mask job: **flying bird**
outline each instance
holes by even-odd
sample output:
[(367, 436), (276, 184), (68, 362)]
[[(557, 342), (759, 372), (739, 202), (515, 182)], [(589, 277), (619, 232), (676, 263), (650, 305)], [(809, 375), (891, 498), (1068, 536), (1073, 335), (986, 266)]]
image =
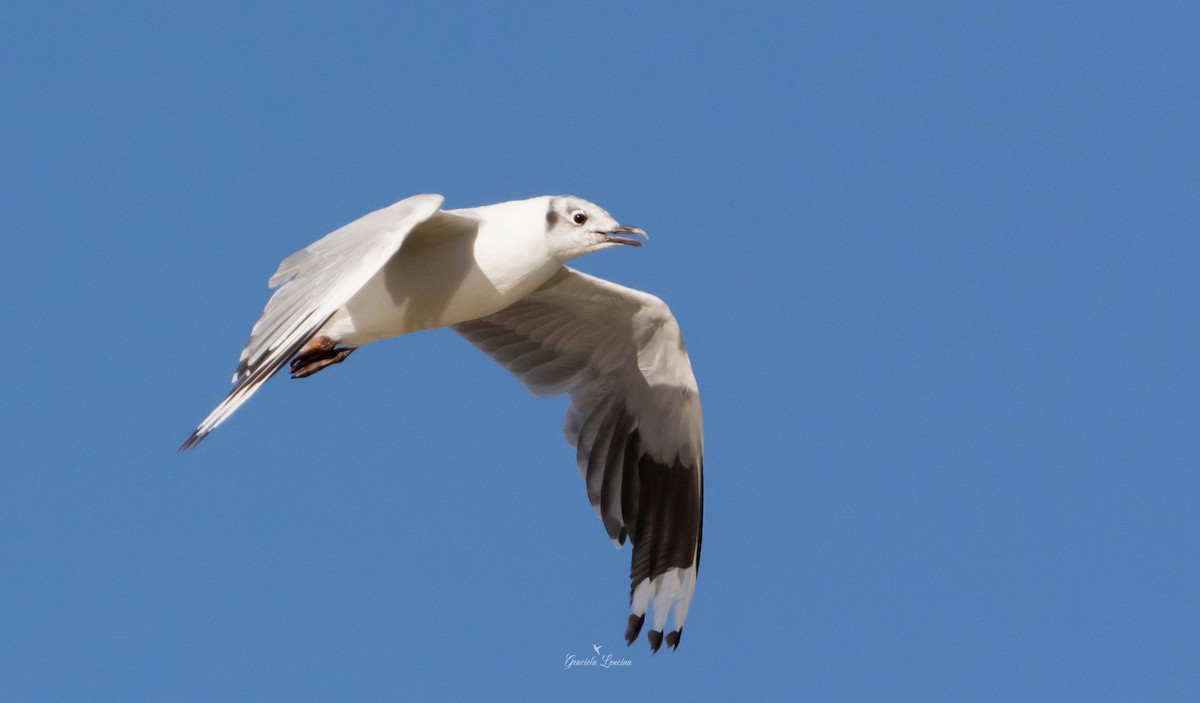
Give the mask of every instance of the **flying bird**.
[(200, 424), (179, 450), (193, 448), (252, 396), (272, 376), (287, 365), (293, 378), (303, 378), (343, 361), (365, 344), (422, 330), (449, 327), (501, 365), (541, 398), (567, 393), (571, 401), (563, 429), (574, 448), (588, 496), (615, 547), (632, 541), (630, 613), (626, 631), (627, 645), (637, 639), (649, 609), (654, 614), (648, 640), (654, 653), (661, 647), (669, 611), (675, 628), (664, 636), (669, 647), (677, 648), (696, 584), (701, 548), (703, 501), (703, 429), (699, 392), (677, 321), (662, 299), (566, 267), (566, 261), (618, 245), (642, 247), (643, 229), (622, 225), (599, 206), (573, 196), (546, 196), (467, 209), (442, 210), (443, 196), (427, 194), (410, 197), (359, 218), (284, 259), (268, 284), (275, 289), (240, 356), (232, 391)]

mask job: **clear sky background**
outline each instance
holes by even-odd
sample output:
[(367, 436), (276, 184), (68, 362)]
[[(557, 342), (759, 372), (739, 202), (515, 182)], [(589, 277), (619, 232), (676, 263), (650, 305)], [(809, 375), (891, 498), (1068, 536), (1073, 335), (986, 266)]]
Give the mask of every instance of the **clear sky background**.
[[(1200, 11), (1195, 3), (872, 4), (508, 3), (237, 3), (12, 3), (0, 21), (0, 287), (6, 368), (0, 380), (0, 696), (4, 700), (409, 700), (455, 698), (1063, 701), (1200, 699), (1200, 277)], [(629, 549), (612, 550), (560, 433), (565, 400), (537, 400), (478, 351), (446, 330), (384, 342), (305, 382), (277, 378), (192, 454), (174, 450), (226, 391), (240, 348), (269, 294), (265, 281), (282, 257), (364, 213), (419, 192), (442, 192), (452, 208), (558, 192), (582, 195), (651, 233), (650, 247), (603, 252), (577, 262), (581, 269), (663, 296), (679, 316), (705, 402), (707, 498), (703, 566), (681, 649), (651, 656), (644, 639), (624, 648)], [(626, 670), (563, 670), (565, 654), (588, 655), (594, 643), (634, 661)]]

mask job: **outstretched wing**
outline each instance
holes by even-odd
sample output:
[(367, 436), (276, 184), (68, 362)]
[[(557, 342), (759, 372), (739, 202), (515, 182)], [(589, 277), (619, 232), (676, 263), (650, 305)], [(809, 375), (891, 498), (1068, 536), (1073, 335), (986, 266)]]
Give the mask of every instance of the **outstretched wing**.
[(625, 639), (631, 644), (641, 630), (649, 602), (653, 602), (654, 619), (649, 638), (654, 651), (661, 644), (668, 612), (673, 609), (675, 630), (667, 635), (668, 646), (677, 647), (695, 586), (701, 548), (703, 500), (703, 429), (699, 393), (677, 322), (665, 303), (656, 297), (566, 268), (539, 289), (499, 313), (452, 326), (457, 332), (511, 372), (539, 397), (568, 393), (572, 402), (564, 427), (567, 441), (577, 448), (578, 467), (586, 482), (588, 496), (616, 547), (632, 540), (631, 613)]
[(224, 421), (305, 345), (329, 318), (351, 298), (399, 249), (411, 231), (437, 213), (444, 199), (440, 195), (426, 194), (411, 197), (374, 212), (346, 225), (284, 259), (269, 281), (270, 288), (278, 288), (266, 305), (263, 315), (253, 327), (250, 338), (242, 353), (233, 381), (236, 385), (226, 398), (210, 413), (179, 449), (185, 450), (197, 444)]

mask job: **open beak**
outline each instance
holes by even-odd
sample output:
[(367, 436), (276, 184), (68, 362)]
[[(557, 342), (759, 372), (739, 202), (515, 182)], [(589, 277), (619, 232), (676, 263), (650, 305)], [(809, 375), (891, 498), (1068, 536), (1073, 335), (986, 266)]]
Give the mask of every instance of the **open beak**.
[(639, 247), (644, 246), (643, 242), (632, 238), (627, 235), (636, 235), (648, 240), (648, 235), (640, 228), (622, 225), (620, 225), (602, 233), (608, 242)]

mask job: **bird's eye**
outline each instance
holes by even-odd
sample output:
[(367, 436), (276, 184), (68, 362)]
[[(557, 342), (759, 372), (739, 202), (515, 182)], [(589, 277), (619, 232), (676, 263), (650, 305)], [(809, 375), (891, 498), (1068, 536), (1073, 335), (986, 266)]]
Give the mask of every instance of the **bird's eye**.
[(578, 225), (582, 225), (586, 223), (587, 219), (587, 215), (582, 211), (576, 211), (572, 216), (573, 222)]

